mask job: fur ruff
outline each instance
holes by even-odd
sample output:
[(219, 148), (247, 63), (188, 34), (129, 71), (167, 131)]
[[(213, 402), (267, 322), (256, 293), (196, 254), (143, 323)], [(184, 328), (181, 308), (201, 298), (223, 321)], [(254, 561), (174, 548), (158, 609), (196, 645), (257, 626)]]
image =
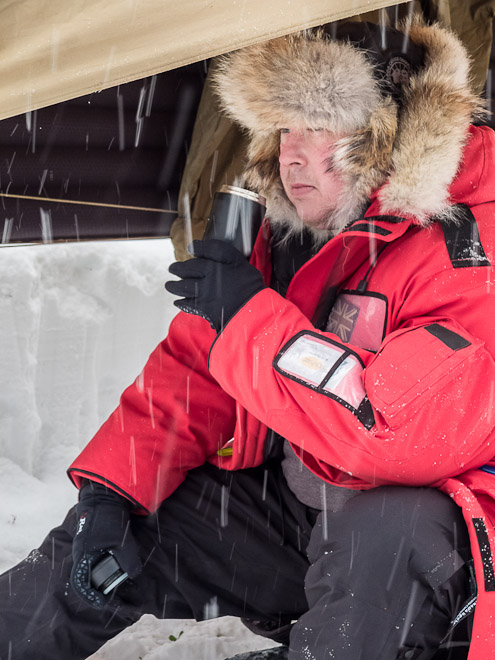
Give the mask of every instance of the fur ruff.
[(403, 103), (400, 111), (391, 96), (381, 93), (379, 84), (373, 75), (373, 67), (363, 51), (346, 42), (332, 40), (322, 31), (305, 31), (239, 50), (223, 58), (214, 81), (224, 111), (251, 134), (245, 182), (267, 199), (267, 213), (273, 223), (287, 225), (294, 231), (302, 230), (303, 224), (285, 193), (279, 174), (279, 131), (281, 127), (323, 129), (345, 136), (338, 141), (333, 163), (345, 182), (338, 207), (327, 220), (328, 230), (313, 230), (316, 242), (323, 242), (362, 214), (372, 192), (380, 188), (378, 196), (382, 213), (411, 216), (421, 225), (427, 226), (434, 216), (455, 221), (450, 210), (448, 190), (459, 167), (471, 119), (483, 112), (482, 102), (471, 90), (469, 75), (470, 62), (464, 47), (451, 32), (437, 25), (427, 26), (418, 18), (398, 27), (415, 43), (424, 47), (426, 53), (425, 66), (412, 76), (403, 90)]

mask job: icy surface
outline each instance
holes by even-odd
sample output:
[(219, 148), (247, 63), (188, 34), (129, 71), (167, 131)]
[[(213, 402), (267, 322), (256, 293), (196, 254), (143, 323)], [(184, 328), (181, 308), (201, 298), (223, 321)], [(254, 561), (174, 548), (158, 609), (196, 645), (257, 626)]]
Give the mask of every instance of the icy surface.
[[(106, 644), (99, 652), (90, 656), (91, 660), (222, 660), (236, 654), (250, 650), (257, 650), (276, 646), (272, 641), (254, 635), (236, 619), (232, 617), (225, 617), (198, 623), (186, 620), (170, 620), (160, 621), (149, 615), (144, 615), (138, 624), (134, 625)], [(177, 640), (173, 642), (170, 637)]]
[[(117, 404), (121, 392), (138, 374), (149, 354), (164, 336), (175, 312), (170, 295), (162, 288), (174, 255), (170, 240), (108, 242), (0, 248), (0, 549), (0, 568), (2, 572), (24, 557), (40, 543), (50, 528), (59, 523), (67, 510), (76, 500), (76, 492), (65, 474), (66, 468)], [(145, 616), (142, 621), (109, 643), (91, 658), (105, 660), (139, 660), (192, 659), (219, 660), (244, 650), (273, 646), (271, 642), (254, 636), (235, 619), (228, 618), (196, 624), (188, 621), (160, 621)]]

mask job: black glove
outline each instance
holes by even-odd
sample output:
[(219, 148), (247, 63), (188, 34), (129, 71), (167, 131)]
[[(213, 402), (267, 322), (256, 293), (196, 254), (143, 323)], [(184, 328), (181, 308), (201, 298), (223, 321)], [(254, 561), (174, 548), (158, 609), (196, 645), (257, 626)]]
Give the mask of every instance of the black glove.
[(183, 279), (180, 281), (170, 281), (165, 284), (166, 291), (184, 298), (173, 302), (179, 309), (205, 318), (218, 333), (246, 302), (265, 287), (262, 275), (240, 252), (229, 243), (214, 239), (200, 241), (198, 240), (192, 242), (192, 253), (196, 258), (183, 262), (176, 262), (169, 267), (170, 273)]
[(76, 508), (77, 516), (77, 525), (72, 547), (73, 565), (70, 578), (71, 585), (78, 595), (95, 607), (100, 608), (105, 604), (106, 598), (91, 585), (91, 569), (97, 561), (105, 555), (112, 554), (122, 569), (132, 579), (142, 571), (142, 565), (139, 557), (137, 544), (130, 529), (131, 503), (114, 491), (96, 482), (88, 482), (80, 491), (79, 502)]

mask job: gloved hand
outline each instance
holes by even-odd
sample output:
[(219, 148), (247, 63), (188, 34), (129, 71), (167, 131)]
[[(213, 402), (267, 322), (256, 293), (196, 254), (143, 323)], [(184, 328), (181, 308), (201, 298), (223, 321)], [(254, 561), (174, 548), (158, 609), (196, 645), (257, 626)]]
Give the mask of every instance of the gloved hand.
[(192, 242), (192, 253), (196, 258), (183, 262), (176, 262), (169, 267), (170, 273), (183, 279), (180, 281), (170, 281), (165, 284), (166, 291), (184, 298), (173, 302), (179, 309), (205, 318), (218, 333), (246, 302), (265, 287), (262, 275), (240, 252), (229, 243), (214, 239), (200, 241), (198, 240)]
[(138, 552), (138, 547), (130, 529), (131, 503), (114, 491), (96, 482), (88, 482), (80, 491), (79, 501), (76, 508), (77, 516), (77, 525), (72, 547), (73, 565), (70, 578), (71, 585), (77, 594), (96, 608), (103, 607), (107, 598), (93, 587), (90, 580), (92, 566), (106, 554), (113, 554), (121, 569), (126, 572), (131, 579), (135, 577), (142, 571), (142, 564)]

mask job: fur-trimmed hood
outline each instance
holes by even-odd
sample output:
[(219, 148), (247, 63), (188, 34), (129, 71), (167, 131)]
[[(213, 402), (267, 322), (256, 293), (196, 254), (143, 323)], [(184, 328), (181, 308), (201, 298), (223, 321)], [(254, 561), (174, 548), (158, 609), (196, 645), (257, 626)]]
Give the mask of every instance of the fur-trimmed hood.
[(246, 183), (266, 197), (268, 214), (273, 222), (303, 226), (285, 193), (279, 174), (279, 133), (281, 127), (323, 129), (345, 136), (338, 141), (332, 164), (344, 179), (347, 192), (331, 218), (331, 229), (339, 231), (362, 213), (371, 194), (379, 188), (378, 196), (382, 213), (411, 216), (426, 227), (433, 216), (449, 218), (450, 209), (449, 188), (458, 170), (472, 117), (483, 111), (481, 101), (471, 90), (469, 76), (470, 63), (466, 51), (456, 36), (438, 25), (428, 26), (416, 18), (399, 28), (405, 44), (408, 40), (424, 53), (424, 60), (401, 85), (399, 97), (389, 89), (372, 54), (348, 39), (333, 39), (322, 30), (301, 32), (245, 48), (224, 57), (215, 75), (215, 83), (224, 111), (250, 133)]

